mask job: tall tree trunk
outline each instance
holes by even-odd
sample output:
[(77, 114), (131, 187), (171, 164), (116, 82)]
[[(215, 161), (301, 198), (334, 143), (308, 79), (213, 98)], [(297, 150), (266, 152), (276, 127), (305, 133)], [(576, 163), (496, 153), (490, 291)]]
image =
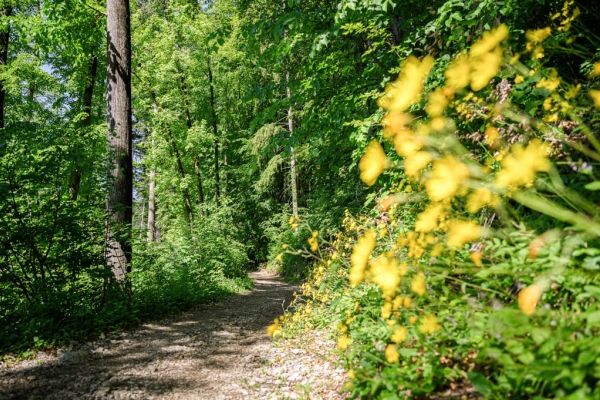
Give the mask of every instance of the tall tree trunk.
[(151, 243), (154, 241), (155, 237), (155, 189), (156, 185), (155, 178), (155, 172), (153, 169), (150, 173), (149, 193), (148, 200), (148, 205), (147, 228), (147, 241)]
[[(90, 53), (89, 70), (82, 100), (82, 112), (86, 114), (81, 123), (82, 130), (88, 127), (91, 125), (91, 109), (95, 82), (97, 74), (98, 59), (93, 48)], [(71, 175), (69, 189), (71, 200), (75, 202), (78, 198), (82, 174), (82, 166), (78, 164)]]
[[(5, 30), (0, 30), (0, 67), (7, 65), (8, 61), (8, 51), (10, 32), (10, 25), (7, 24)], [(5, 93), (4, 82), (0, 79), (0, 128), (5, 128)], [(7, 17), (11, 16), (12, 12), (12, 7), (5, 7), (1, 9), (0, 14), (3, 17)]]
[(207, 61), (208, 73), (210, 89), (210, 100), (212, 115), (212, 125), (214, 137), (215, 168), (216, 199), (217, 207), (221, 206), (220, 205), (220, 182), (219, 159), (219, 143), (218, 139), (217, 118), (216, 110), (215, 105), (215, 99), (213, 79), (212, 71), (210, 62), (210, 58), (207, 52)]
[[(188, 99), (187, 87), (184, 76), (183, 71), (178, 62), (175, 63), (177, 72), (180, 78), (180, 88), (182, 92), (182, 96), (184, 107), (184, 111), (186, 118), (186, 125), (189, 131), (192, 127), (192, 122)], [(198, 198), (198, 203), (203, 205), (204, 201), (204, 194), (203, 189), (201, 172), (199, 162), (199, 158), (198, 154), (194, 150), (194, 166), (197, 180)], [(202, 209), (200, 209), (200, 215), (204, 215)]]
[[(171, 142), (173, 152), (176, 159), (177, 166), (182, 180), (184, 180), (186, 175), (176, 141), (168, 125), (166, 128), (166, 132), (170, 142)], [(189, 193), (188, 189), (184, 187), (183, 191), (184, 197), (184, 204), (193, 239), (195, 240), (193, 232), (193, 211)], [(158, 110), (162, 110), (162, 108), (155, 93), (151, 91), (151, 95), (155, 103), (155, 105)]]
[(107, 223), (105, 252), (106, 264), (111, 270), (117, 282), (126, 287), (126, 275), (130, 270), (131, 257), (132, 211), (133, 176), (132, 169), (132, 127), (131, 104), (131, 61), (130, 16), (129, 0), (107, 0), (107, 139), (112, 153), (112, 167), (109, 172), (108, 178), (109, 182), (106, 209), (108, 218)]
[[(290, 172), (292, 199), (292, 212), (294, 217), (298, 217), (298, 205), (297, 182), (297, 178), (295, 158), (292, 145), (290, 148)], [(288, 126), (290, 137), (290, 139), (293, 135), (293, 129), (294, 131), (292, 108), (291, 103), (288, 109)], [(291, 102), (291, 92), (289, 86), (289, 72), (286, 71), (286, 93), (287, 97)]]

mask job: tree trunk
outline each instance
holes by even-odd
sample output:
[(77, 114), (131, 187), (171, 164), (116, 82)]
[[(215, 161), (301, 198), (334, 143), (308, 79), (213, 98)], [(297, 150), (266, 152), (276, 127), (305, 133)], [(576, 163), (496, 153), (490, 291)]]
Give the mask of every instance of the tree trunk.
[[(294, 154), (292, 145), (290, 147), (290, 171), (292, 199), (292, 212), (294, 217), (298, 217), (298, 204), (297, 183), (297, 179), (296, 166)], [(294, 128), (293, 123), (292, 107), (290, 103), (288, 110), (288, 126), (290, 137), (292, 137)], [(289, 101), (291, 98), (291, 92), (289, 86), (289, 72), (286, 72), (286, 94)]]
[[(166, 131), (172, 146), (173, 151), (181, 178), (184, 180), (186, 175), (178, 148), (176, 143), (175, 138), (167, 125)], [(184, 203), (188, 220), (192, 234), (192, 238), (195, 240), (193, 232), (193, 213), (192, 206), (188, 189), (186, 187), (183, 191), (184, 197)], [(162, 108), (155, 93), (151, 91), (151, 95), (155, 103), (156, 109), (162, 110)]]
[(155, 189), (156, 185), (155, 180), (155, 171), (151, 171), (150, 175), (149, 192), (148, 205), (147, 228), (147, 241), (151, 243), (155, 238)]
[(207, 55), (207, 61), (208, 73), (210, 89), (210, 100), (212, 115), (212, 125), (214, 137), (214, 141), (215, 165), (215, 173), (216, 195), (216, 202), (218, 208), (220, 205), (220, 182), (219, 159), (219, 143), (218, 139), (217, 118), (216, 110), (215, 105), (215, 99), (213, 79), (212, 71), (210, 61), (208, 54)]
[(132, 211), (133, 176), (132, 171), (132, 127), (131, 104), (131, 60), (130, 17), (129, 0), (107, 0), (107, 140), (113, 153), (111, 159), (111, 167), (108, 178), (108, 192), (106, 204), (107, 218), (106, 243), (105, 248), (106, 266), (112, 270), (115, 281), (126, 288), (126, 275), (130, 270), (131, 255)]
[[(0, 30), (0, 67), (7, 65), (8, 61), (8, 51), (10, 32), (10, 27), (8, 24), (4, 30)], [(5, 128), (4, 108), (5, 110), (5, 93), (4, 82), (0, 80), (0, 128)], [(12, 12), (12, 7), (4, 7), (0, 12), (1, 17), (7, 17), (11, 16)]]
[[(184, 111), (186, 118), (186, 125), (189, 131), (192, 127), (192, 123), (188, 100), (187, 88), (184, 75), (180, 65), (176, 62), (175, 66), (180, 79), (181, 88), (184, 107)], [(194, 150), (194, 165), (197, 181), (198, 196), (198, 200), (199, 204), (204, 204), (204, 197), (201, 173), (199, 163), (199, 159), (198, 155)], [(200, 209), (200, 215), (204, 215), (202, 209)]]
[[(93, 48), (90, 53), (90, 59), (88, 76), (82, 99), (82, 112), (86, 114), (81, 123), (82, 130), (88, 127), (91, 125), (91, 109), (93, 96), (94, 86), (97, 74), (98, 59), (94, 52)], [(70, 181), (69, 190), (72, 201), (76, 201), (79, 194), (82, 172), (82, 165), (77, 165), (71, 176)]]

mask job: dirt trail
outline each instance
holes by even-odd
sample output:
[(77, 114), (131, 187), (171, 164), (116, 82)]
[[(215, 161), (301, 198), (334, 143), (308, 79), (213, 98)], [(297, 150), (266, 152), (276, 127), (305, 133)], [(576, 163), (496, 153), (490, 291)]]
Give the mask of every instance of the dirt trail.
[[(323, 361), (324, 354), (315, 355), (313, 350), (277, 347), (266, 334), (266, 328), (290, 301), (298, 287), (286, 283), (281, 279), (265, 273), (252, 273), (256, 287), (250, 292), (230, 297), (219, 304), (206, 305), (173, 318), (143, 325), (139, 329), (114, 335), (58, 352), (54, 355), (43, 357), (8, 367), (0, 365), (0, 399), (239, 399), (262, 398), (327, 398), (338, 397), (336, 392), (343, 379), (340, 370), (335, 370), (329, 361)], [(332, 345), (325, 340), (316, 341), (325, 354)]]

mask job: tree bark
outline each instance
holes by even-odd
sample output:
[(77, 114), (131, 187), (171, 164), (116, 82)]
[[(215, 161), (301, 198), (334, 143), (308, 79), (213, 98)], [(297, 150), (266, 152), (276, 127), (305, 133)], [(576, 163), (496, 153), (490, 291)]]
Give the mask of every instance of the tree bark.
[[(292, 201), (292, 212), (294, 217), (298, 217), (298, 204), (297, 183), (297, 179), (296, 166), (294, 154), (292, 145), (290, 147), (290, 166)], [(288, 110), (288, 126), (290, 137), (290, 139), (293, 135), (294, 126), (293, 123), (292, 107), (290, 103)], [(291, 91), (289, 87), (289, 72), (286, 71), (286, 94), (289, 101), (291, 98)]]
[[(186, 175), (181, 158), (177, 144), (173, 135), (171, 131), (167, 125), (166, 129), (167, 135), (171, 143), (174, 155), (176, 159), (178, 170), (183, 181)], [(186, 187), (183, 191), (184, 197), (184, 205), (186, 210), (186, 214), (190, 227), (193, 237), (193, 213), (192, 206), (188, 189)], [(151, 95), (155, 103), (156, 109), (162, 110), (162, 108), (155, 93), (151, 91)]]
[[(0, 30), (0, 66), (6, 66), (8, 62), (8, 52), (10, 32), (10, 27), (11, 26), (7, 25), (6, 30)], [(5, 128), (5, 93), (4, 82), (0, 79), (0, 128)], [(0, 12), (1, 17), (7, 17), (11, 16), (12, 12), (12, 7), (4, 7)]]
[[(82, 112), (86, 114), (81, 123), (82, 130), (88, 127), (91, 125), (91, 109), (95, 82), (97, 74), (98, 59), (94, 52), (94, 49), (91, 49), (90, 56), (89, 70), (82, 100)], [(77, 164), (75, 170), (71, 175), (69, 189), (70, 196), (72, 201), (76, 201), (78, 198), (82, 174), (82, 166)]]
[(150, 175), (149, 192), (148, 205), (147, 228), (147, 242), (154, 242), (155, 236), (155, 189), (156, 185), (155, 180), (155, 171), (151, 171)]
[(220, 205), (220, 182), (219, 159), (219, 143), (218, 138), (217, 117), (215, 105), (215, 99), (213, 79), (212, 71), (210, 62), (210, 58), (207, 53), (207, 61), (208, 73), (210, 89), (210, 100), (212, 115), (212, 125), (214, 137), (215, 170), (216, 199), (216, 203), (218, 208)]
[[(186, 125), (189, 131), (192, 127), (192, 122), (188, 99), (187, 88), (184, 75), (181, 67), (177, 61), (175, 64), (180, 80), (180, 88), (182, 92), (182, 96), (184, 107), (184, 111), (186, 118)], [(197, 181), (198, 196), (198, 200), (199, 204), (204, 203), (204, 194), (203, 189), (201, 172), (199, 162), (199, 158), (198, 154), (194, 150), (194, 165)], [(204, 215), (202, 209), (200, 209), (200, 215)]]
[(131, 76), (131, 52), (129, 0), (107, 0), (107, 140), (112, 152), (111, 163), (108, 179), (108, 192), (106, 204), (107, 217), (105, 254), (106, 264), (111, 270), (116, 282), (127, 288), (126, 275), (131, 269), (132, 199), (133, 187), (132, 156)]

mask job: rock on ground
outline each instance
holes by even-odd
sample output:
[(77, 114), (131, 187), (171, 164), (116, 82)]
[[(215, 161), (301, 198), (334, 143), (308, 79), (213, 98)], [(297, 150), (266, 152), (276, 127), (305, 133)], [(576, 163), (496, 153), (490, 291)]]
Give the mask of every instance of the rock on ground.
[(299, 340), (272, 342), (266, 333), (266, 327), (281, 314), (298, 288), (264, 272), (251, 274), (255, 281), (255, 288), (249, 292), (230, 297), (218, 304), (206, 305), (166, 320), (142, 325), (139, 329), (103, 337), (96, 341), (61, 349), (52, 354), (40, 354), (34, 359), (9, 365), (0, 363), (0, 400), (17, 399), (282, 399), (341, 399), (339, 392), (344, 380), (343, 371), (335, 366), (328, 353), (334, 344), (324, 338), (324, 334), (315, 331)]

